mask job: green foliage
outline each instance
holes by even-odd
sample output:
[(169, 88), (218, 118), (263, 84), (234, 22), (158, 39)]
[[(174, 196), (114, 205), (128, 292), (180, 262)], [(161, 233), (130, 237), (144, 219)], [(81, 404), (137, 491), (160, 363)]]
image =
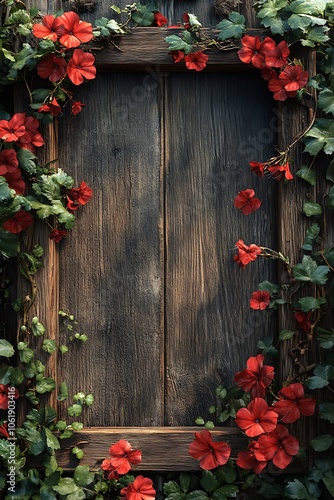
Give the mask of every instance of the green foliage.
[(228, 19), (225, 19), (218, 24), (217, 27), (220, 31), (218, 35), (218, 40), (223, 41), (233, 38), (236, 39), (240, 39), (245, 31), (246, 30), (245, 21), (245, 17), (236, 12), (232, 12), (228, 15)]

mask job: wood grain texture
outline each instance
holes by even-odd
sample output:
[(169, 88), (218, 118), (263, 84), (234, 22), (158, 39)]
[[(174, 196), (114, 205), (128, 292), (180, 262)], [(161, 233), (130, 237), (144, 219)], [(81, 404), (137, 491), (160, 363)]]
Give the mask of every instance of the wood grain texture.
[[(89, 342), (83, 345), (75, 344), (70, 347), (70, 353), (63, 357), (60, 367), (62, 379), (68, 382), (71, 395), (79, 390), (94, 393), (96, 403), (84, 419), (88, 425), (162, 425), (163, 347), (163, 332), (160, 328), (163, 302), (163, 276), (160, 234), (160, 133), (159, 87), (153, 79), (148, 81), (145, 74), (127, 75), (102, 75), (93, 83), (77, 93), (77, 98), (85, 102), (89, 100), (89, 109), (75, 118), (61, 121), (60, 144), (61, 165), (74, 176), (77, 185), (83, 178), (93, 189), (93, 199), (78, 215), (78, 225), (71, 233), (61, 250), (61, 307), (74, 314), (80, 323), (78, 331), (89, 334)], [(65, 343), (69, 333), (62, 329), (62, 338)]]
[[(250, 353), (256, 353), (257, 341), (275, 328), (274, 314), (264, 315), (249, 308), (249, 300), (258, 283), (266, 279), (276, 281), (273, 269), (269, 262), (259, 260), (240, 270), (233, 260), (235, 243), (241, 238), (248, 244), (254, 243), (265, 246), (276, 247), (275, 203), (276, 182), (269, 179), (260, 180), (250, 172), (249, 161), (256, 158), (260, 161), (272, 154), (276, 132), (270, 128), (273, 104), (260, 79), (253, 75), (228, 74), (202, 75), (170, 75), (167, 80), (166, 97), (167, 172), (166, 177), (166, 363), (167, 377), (165, 419), (166, 425), (191, 425), (195, 416), (200, 415), (208, 417), (207, 408), (215, 402), (215, 387), (222, 381), (228, 388), (232, 385), (234, 373), (243, 368)], [(234, 206), (233, 201), (238, 192), (249, 187), (253, 188), (263, 204), (260, 210), (246, 217)]]

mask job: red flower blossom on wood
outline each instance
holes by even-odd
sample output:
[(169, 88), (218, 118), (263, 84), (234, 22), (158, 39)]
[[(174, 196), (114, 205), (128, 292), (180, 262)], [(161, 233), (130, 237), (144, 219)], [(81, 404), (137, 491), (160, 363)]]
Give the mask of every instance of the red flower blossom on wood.
[(237, 208), (241, 210), (244, 215), (248, 215), (260, 208), (262, 202), (257, 198), (255, 197), (255, 193), (253, 189), (247, 189), (239, 192), (236, 196), (234, 200), (234, 204)]
[(252, 63), (252, 65), (259, 69), (265, 68), (265, 54), (274, 49), (276, 46), (275, 42), (269, 37), (265, 38), (262, 43), (258, 36), (252, 36), (246, 35), (241, 38), (241, 43), (243, 47), (238, 51), (238, 55), (240, 60), (245, 63)]
[(301, 66), (297, 64), (298, 65), (290, 65), (286, 66), (284, 70), (280, 73), (279, 78), (287, 92), (292, 92), (301, 89), (306, 86), (308, 79), (308, 72), (303, 70)]
[(311, 323), (310, 318), (312, 314), (312, 311), (305, 313), (301, 311), (296, 311), (294, 314), (295, 320), (299, 323), (299, 327), (305, 331), (308, 334), (311, 330)]
[(245, 392), (249, 392), (252, 398), (260, 397), (261, 398), (265, 397), (267, 387), (269, 387), (273, 380), (274, 376), (274, 367), (267, 365), (263, 365), (264, 357), (261, 353), (255, 357), (251, 357), (247, 360), (246, 369), (236, 373), (234, 379), (237, 385), (242, 388)]
[(248, 446), (248, 451), (243, 451), (239, 452), (237, 457), (236, 464), (240, 467), (244, 469), (253, 469), (254, 473), (260, 474), (267, 464), (268, 463), (263, 454), (260, 453), (258, 443), (255, 441), (251, 441)]
[(59, 243), (63, 238), (67, 236), (67, 231), (63, 230), (54, 229), (50, 232), (49, 237), (50, 239), (56, 241), (54, 242)]
[(77, 102), (73, 102), (71, 109), (71, 114), (74, 116), (81, 112), (83, 107), (85, 107), (85, 104), (84, 104), (79, 101), (75, 101)]
[(237, 240), (239, 241), (235, 244), (238, 250), (238, 255), (234, 256), (234, 260), (238, 263), (239, 267), (243, 267), (250, 263), (252, 261), (256, 260), (257, 256), (261, 254), (261, 248), (254, 244), (252, 244), (248, 246), (242, 241), (244, 240)]
[(56, 117), (60, 115), (61, 111), (62, 111), (60, 106), (55, 97), (53, 97), (52, 101), (48, 103), (44, 104), (39, 108), (38, 107), (38, 112), (45, 112), (50, 113), (54, 116)]
[(279, 78), (278, 77), (276, 72), (274, 69), (267, 67), (266, 67), (261, 70), (261, 75), (263, 79), (269, 82), (270, 80)]
[(112, 445), (109, 450), (110, 460), (109, 464), (113, 467), (117, 474), (127, 474), (131, 468), (132, 465), (137, 465), (141, 463), (142, 459), (142, 455), (140, 450), (136, 449), (132, 449), (131, 444), (127, 441), (123, 440), (119, 440), (116, 444)]
[(265, 53), (265, 64), (269, 67), (280, 68), (287, 64), (287, 59), (290, 53), (290, 50), (286, 42), (287, 41), (281, 41), (278, 45), (273, 48)]
[[(8, 393), (9, 395), (8, 387), (10, 386), (6, 385), (0, 384), (0, 409), (3, 410), (8, 410)], [(15, 391), (9, 393), (12, 394), (14, 393), (14, 398), (17, 399), (19, 398), (19, 393), (17, 389), (15, 387)]]
[(37, 68), (37, 72), (40, 77), (44, 79), (48, 78), (52, 82), (56, 82), (62, 80), (66, 73), (66, 68), (67, 64), (65, 59), (62, 57), (58, 57), (53, 54), (50, 54), (44, 58), (38, 63)]
[(23, 210), (18, 210), (12, 218), (8, 220), (3, 223), (3, 229), (4, 229), (14, 234), (17, 234), (23, 231), (30, 225), (33, 223), (33, 218), (30, 213), (27, 212)]
[(62, 30), (62, 34), (59, 38), (59, 42), (68, 49), (78, 47), (81, 42), (89, 42), (93, 38), (92, 27), (91, 23), (80, 20), (79, 15), (72, 11), (70, 11), (63, 14), (55, 19), (54, 23), (56, 30)]
[(270, 78), (268, 85), (269, 90), (274, 93), (273, 94), (273, 98), (276, 100), (280, 101), (284, 101), (289, 97), (293, 98), (297, 95), (297, 91), (288, 91), (284, 88), (284, 84), (283, 83), (279, 78), (275, 77), (271, 79)]
[(109, 472), (108, 476), (107, 477), (108, 480), (117, 479), (115, 480), (119, 479), (120, 475), (117, 472), (110, 459), (105, 459), (102, 461), (101, 468), (103, 470)]
[(86, 182), (82, 181), (81, 180), (80, 186), (77, 188), (73, 188), (67, 192), (68, 196), (72, 201), (74, 201), (80, 205), (85, 205), (91, 199), (92, 195), (92, 189), (88, 186)]
[(154, 21), (155, 25), (160, 27), (165, 25), (168, 24), (168, 19), (164, 16), (163, 16), (161, 12), (158, 12), (154, 14)]
[(10, 436), (8, 432), (7, 422), (3, 423), (5, 424), (0, 425), (0, 435), (1, 435), (8, 439), (10, 438)]
[(252, 296), (249, 303), (251, 308), (257, 310), (263, 310), (267, 308), (270, 303), (270, 295), (268, 291), (261, 291), (259, 290), (252, 293)]
[(84, 52), (80, 49), (74, 50), (72, 58), (69, 60), (66, 71), (69, 78), (73, 84), (78, 85), (82, 84), (86, 78), (87, 79), (90, 80), (95, 78), (96, 74), (96, 69), (94, 65), (95, 58), (92, 54)]
[(202, 71), (206, 66), (206, 64), (208, 60), (209, 59), (207, 55), (200, 51), (196, 52), (185, 55), (184, 59), (187, 69), (192, 70), (198, 71)]
[(316, 402), (313, 398), (309, 398), (305, 397), (303, 384), (299, 383), (295, 383), (281, 389), (278, 393), (279, 401), (274, 404), (274, 409), (278, 414), (282, 422), (287, 423), (292, 423), (299, 419), (301, 415), (308, 416), (313, 415), (315, 410)]
[(11, 172), (7, 172), (4, 176), (6, 180), (6, 181), (10, 188), (15, 190), (18, 195), (22, 195), (24, 193), (25, 189), (26, 186), (24, 181), (21, 177), (21, 171), (18, 167), (16, 170)]
[(272, 165), (268, 166), (268, 171), (271, 173), (273, 178), (278, 181), (282, 181), (284, 179), (288, 180), (292, 180), (293, 179), (293, 175), (291, 174), (289, 162), (284, 163), (286, 164), (280, 165)]
[(266, 460), (273, 460), (273, 464), (280, 469), (284, 469), (291, 463), (293, 456), (297, 455), (299, 451), (299, 443), (297, 438), (290, 435), (287, 428), (282, 424), (278, 424), (276, 428), (267, 435), (261, 435), (258, 439), (259, 452), (263, 454)]
[(141, 475), (138, 475), (132, 483), (125, 487), (121, 491), (121, 496), (125, 496), (125, 500), (155, 500), (156, 496), (156, 491), (153, 487), (153, 483), (152, 480)]
[(26, 130), (24, 125), (24, 121), (26, 116), (25, 113), (15, 113), (9, 121), (5, 120), (0, 120), (0, 138), (7, 142), (16, 142), (19, 138), (25, 134)]
[(1, 151), (0, 152), (0, 175), (3, 175), (7, 173), (13, 173), (17, 169), (19, 164), (16, 153), (14, 149), (5, 149)]
[(231, 451), (229, 444), (225, 442), (213, 442), (211, 434), (208, 430), (205, 429), (199, 432), (195, 432), (195, 440), (190, 445), (188, 451), (192, 457), (200, 461), (200, 467), (205, 470), (210, 470), (215, 468), (220, 465), (224, 465), (228, 461)]
[(270, 432), (276, 428), (277, 424), (278, 414), (273, 410), (269, 408), (267, 402), (261, 397), (257, 397), (250, 402), (246, 408), (240, 408), (236, 415), (236, 423), (245, 433), (248, 437), (255, 437), (265, 433)]
[(59, 21), (55, 22), (56, 18), (52, 15), (45, 15), (42, 20), (42, 24), (35, 24), (32, 29), (32, 33), (36, 38), (47, 39), (52, 40), (50, 41), (56, 42), (59, 36), (61, 36), (64, 32), (63, 26), (57, 26)]
[(173, 58), (174, 63), (182, 62), (184, 59), (185, 55), (183, 51), (177, 50), (175, 50), (170, 52)]
[(265, 168), (267, 164), (268, 163), (263, 163), (251, 161), (249, 164), (251, 167), (251, 171), (255, 173), (258, 177), (262, 177), (264, 176)]
[(25, 117), (24, 124), (26, 131), (24, 135), (20, 137), (17, 142), (17, 146), (26, 149), (30, 150), (31, 152), (35, 152), (35, 147), (40, 147), (44, 145), (44, 140), (42, 136), (38, 130), (39, 124), (39, 120), (31, 116), (27, 116), (29, 117)]

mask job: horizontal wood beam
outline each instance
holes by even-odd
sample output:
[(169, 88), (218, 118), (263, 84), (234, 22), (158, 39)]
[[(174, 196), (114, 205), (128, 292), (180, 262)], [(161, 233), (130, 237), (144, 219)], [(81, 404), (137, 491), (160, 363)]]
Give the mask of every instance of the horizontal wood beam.
[[(138, 71), (143, 70), (147, 71), (151, 70), (158, 73), (162, 71), (175, 72), (181, 72), (188, 71), (183, 63), (173, 63), (172, 57), (168, 51), (168, 46), (164, 39), (169, 35), (181, 33), (183, 28), (163, 28), (149, 27), (147, 28), (136, 28), (129, 34), (117, 37), (113, 37), (110, 41), (92, 42), (89, 46), (96, 56), (96, 66), (99, 71), (108, 71), (112, 70), (125, 71)], [(205, 51), (209, 58), (205, 71), (220, 71), (249, 70), (249, 66), (241, 62), (237, 55), (237, 51), (240, 46), (240, 42), (236, 41), (236, 49), (221, 51), (215, 48)], [(249, 29), (246, 34), (264, 36), (268, 34), (268, 30), (254, 29)], [(217, 36), (219, 30), (203, 29), (203, 33), (210, 39)]]
[[(194, 432), (199, 432), (202, 428), (194, 427), (105, 427), (96, 427), (76, 432), (70, 439), (61, 440), (62, 450), (57, 451), (57, 461), (59, 466), (67, 471), (73, 470), (80, 463), (71, 451), (74, 446), (79, 446), (84, 452), (84, 456), (79, 465), (88, 465), (91, 470), (99, 470), (102, 460), (109, 457), (109, 447), (121, 439), (128, 440), (134, 449), (140, 449), (142, 453), (142, 464), (133, 467), (134, 472), (144, 471), (163, 472), (171, 472), (194, 471), (200, 470), (198, 461), (189, 456), (188, 451), (189, 445), (194, 439)], [(247, 439), (241, 435), (239, 429), (229, 428), (215, 428), (211, 433), (215, 441), (227, 441), (232, 449), (232, 458), (236, 458), (239, 451), (246, 449)], [(30, 466), (39, 467), (38, 459), (34, 459)]]

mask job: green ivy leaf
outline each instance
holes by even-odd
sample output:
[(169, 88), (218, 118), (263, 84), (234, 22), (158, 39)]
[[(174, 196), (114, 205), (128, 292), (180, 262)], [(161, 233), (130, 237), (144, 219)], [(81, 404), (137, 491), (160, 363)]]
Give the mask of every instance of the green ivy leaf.
[(68, 412), (69, 416), (77, 416), (81, 415), (82, 411), (82, 406), (79, 404), (74, 404), (68, 408)]
[(207, 470), (206, 470), (202, 472), (202, 477), (200, 481), (201, 486), (203, 487), (205, 491), (209, 493), (213, 491), (217, 488), (219, 484), (215, 476), (211, 471)]
[(298, 281), (306, 282), (309, 281), (313, 283), (318, 285), (322, 285), (326, 284), (328, 278), (327, 275), (330, 270), (328, 266), (322, 265), (318, 266), (316, 262), (309, 256), (305, 255), (302, 260), (302, 263), (297, 264), (292, 267), (292, 274), (294, 278)]
[(95, 476), (93, 472), (90, 472), (89, 467), (88, 465), (80, 465), (75, 468), (74, 475), (74, 480), (78, 486), (84, 487), (90, 484), (94, 481), (94, 476)]
[(45, 433), (46, 439), (46, 445), (49, 452), (50, 453), (51, 453), (55, 450), (60, 449), (60, 445), (59, 441), (55, 435), (49, 429), (45, 427), (43, 427)]
[(278, 284), (272, 283), (268, 281), (263, 281), (258, 285), (258, 289), (261, 291), (267, 291), (271, 296), (276, 294), (279, 292), (280, 288), (280, 287)]
[(49, 217), (54, 214), (54, 207), (50, 205), (47, 205), (36, 200), (32, 197), (29, 197), (29, 199), (31, 206), (36, 212), (37, 217), (42, 220), (43, 220)]
[(59, 387), (59, 389), (58, 398), (57, 396), (58, 401), (63, 401), (67, 399), (68, 395), (68, 391), (67, 386), (65, 382), (62, 382)]
[(296, 173), (297, 176), (307, 182), (313, 186), (316, 186), (317, 181), (316, 180), (316, 174), (315, 170), (307, 166), (302, 166)]
[(333, 371), (332, 367), (329, 367), (329, 365), (318, 365), (314, 371), (314, 376), (311, 377), (306, 380), (305, 384), (308, 388), (313, 390), (314, 389), (322, 388), (328, 385), (331, 378), (331, 371)]
[[(185, 54), (189, 54), (192, 50), (192, 45), (186, 42), (181, 36), (175, 35), (170, 35), (165, 38), (166, 43), (167, 42), (169, 51), (179, 50), (184, 52)], [(184, 32), (187, 33), (189, 32)]]
[(322, 305), (326, 303), (326, 299), (321, 297), (320, 298), (310, 297), (305, 297), (298, 300), (299, 308), (300, 308), (302, 312), (309, 312), (310, 310), (314, 310), (319, 308)]
[(316, 338), (319, 343), (320, 346), (325, 349), (331, 349), (334, 345), (334, 332), (332, 331), (328, 331), (320, 327), (318, 327), (316, 331), (317, 335)]
[(234, 463), (230, 461), (228, 464), (218, 469), (215, 474), (220, 484), (222, 483), (226, 483), (230, 484), (234, 482), (236, 480), (237, 474), (233, 464)]
[(53, 209), (53, 213), (57, 215), (58, 215), (58, 219), (60, 223), (64, 225), (66, 229), (70, 229), (74, 227), (75, 223), (75, 216), (67, 211), (60, 200), (54, 200), (52, 201)]
[(276, 17), (278, 12), (286, 7), (286, 1), (284, 0), (268, 0), (262, 8), (258, 11), (258, 15), (260, 18), (269, 17)]
[(326, 0), (295, 0), (290, 3), (289, 7), (292, 12), (302, 14), (308, 14), (315, 15), (320, 14), (322, 15), (326, 7)]
[(237, 12), (232, 12), (228, 15), (228, 19), (225, 19), (218, 24), (217, 28), (222, 31), (218, 34), (218, 40), (223, 41), (231, 38), (240, 39), (245, 31), (246, 30), (245, 21), (245, 17)]
[(330, 113), (334, 114), (334, 94), (332, 90), (328, 88), (325, 88), (319, 92), (318, 99), (318, 104), (319, 108), (323, 110), (326, 113)]
[(0, 253), (3, 257), (8, 258), (14, 257), (18, 254), (20, 246), (19, 245), (19, 240), (18, 235), (14, 234), (11, 233), (0, 228)]
[(334, 160), (331, 160), (331, 161), (327, 169), (326, 174), (326, 180), (330, 181), (330, 182), (334, 183)]
[(314, 216), (318, 216), (322, 215), (322, 209), (321, 205), (315, 202), (305, 202), (303, 206), (303, 213), (308, 217)]
[(186, 500), (206, 500), (209, 498), (207, 494), (204, 491), (200, 490), (196, 490), (187, 494), (185, 497)]
[(316, 120), (316, 121), (314, 126), (305, 134), (304, 141), (306, 145), (304, 151), (309, 153), (310, 155), (315, 156), (323, 149), (326, 154), (332, 154), (334, 151), (334, 120), (324, 118), (320, 118)]
[(39, 455), (40, 454), (45, 450), (46, 444), (46, 439), (45, 434), (46, 433), (37, 431), (35, 428), (31, 428), (26, 430), (25, 435), (26, 433), (26, 440), (30, 442), (29, 449), (29, 453), (35, 456)]
[(316, 43), (324, 43), (328, 41), (329, 39), (329, 35), (328, 37), (327, 33), (330, 29), (326, 26), (314, 26), (308, 31), (307, 35), (307, 39), (301, 39), (301, 43), (303, 46), (314, 47)]
[(310, 228), (308, 228), (306, 232), (306, 236), (304, 242), (302, 246), (303, 250), (308, 251), (312, 251), (313, 249), (313, 241), (317, 239), (320, 233), (320, 229), (319, 224), (315, 223), (313, 224), (312, 224)]
[(278, 339), (280, 341), (288, 340), (289, 339), (293, 337), (295, 333), (295, 331), (290, 330), (286, 329), (282, 329), (279, 334)]
[(287, 29), (284, 24), (282, 18), (279, 16), (275, 17), (266, 17), (262, 18), (261, 23), (265, 27), (270, 29), (273, 35), (278, 34), (283, 36), (285, 32)]
[(43, 394), (47, 392), (50, 392), (55, 389), (56, 385), (54, 380), (51, 378), (47, 377), (43, 377), (36, 385), (36, 392), (40, 394)]
[(49, 354), (52, 354), (57, 348), (53, 339), (44, 339), (42, 345), (42, 349)]
[(35, 174), (37, 171), (37, 166), (35, 162), (36, 158), (36, 157), (32, 152), (27, 149), (20, 148), (17, 153), (17, 157), (19, 162), (19, 166), (28, 173), (31, 174)]
[(313, 449), (318, 452), (324, 451), (330, 448), (334, 440), (333, 436), (326, 434), (328, 435), (322, 435), (315, 438), (310, 441), (310, 443)]
[(146, 27), (151, 26), (154, 24), (154, 13), (153, 13), (151, 8), (148, 6), (137, 4), (136, 9), (137, 7), (137, 11), (136, 11), (131, 14), (131, 18), (133, 22), (140, 26)]
[(58, 484), (53, 486), (52, 485), (52, 489), (61, 495), (70, 495), (79, 490), (79, 488), (76, 484), (73, 478), (65, 477), (67, 478), (61, 478)]
[(326, 202), (326, 206), (331, 209), (334, 209), (334, 186), (332, 186), (329, 191)]
[(15, 353), (14, 346), (13, 348), (12, 344), (5, 339), (0, 339), (0, 356), (6, 357), (10, 357), (14, 355)]
[(314, 497), (310, 495), (306, 487), (297, 479), (296, 479), (292, 482), (288, 482), (287, 486), (285, 488), (284, 492), (287, 498), (305, 500), (313, 500)]

